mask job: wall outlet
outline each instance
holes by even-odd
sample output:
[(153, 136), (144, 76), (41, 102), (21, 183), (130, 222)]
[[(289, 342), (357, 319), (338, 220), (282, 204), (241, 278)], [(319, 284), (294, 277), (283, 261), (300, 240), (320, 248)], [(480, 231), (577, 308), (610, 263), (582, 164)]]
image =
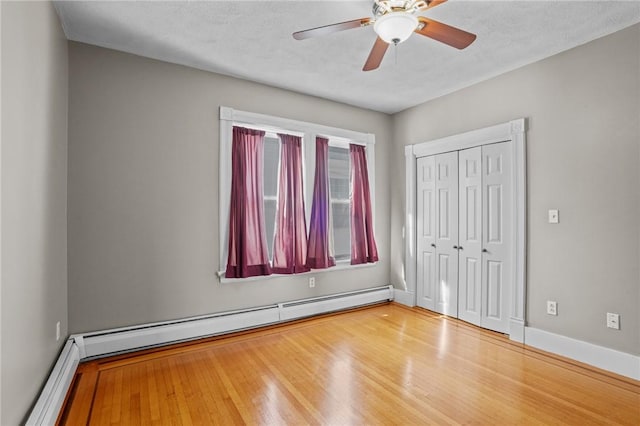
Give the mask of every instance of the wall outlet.
[(607, 321), (606, 323), (608, 328), (610, 328), (618, 330), (620, 329), (620, 325), (619, 314), (613, 313), (607, 313)]
[(56, 341), (59, 341), (61, 332), (60, 329), (60, 322), (59, 320), (56, 324)]
[(549, 210), (548, 211), (548, 223), (555, 224), (559, 223), (559, 210), (555, 209), (551, 209)]
[(309, 280), (309, 288), (314, 288), (315, 286), (315, 277), (310, 277)]
[(557, 302), (555, 301), (547, 301), (547, 314), (556, 316), (557, 314)]

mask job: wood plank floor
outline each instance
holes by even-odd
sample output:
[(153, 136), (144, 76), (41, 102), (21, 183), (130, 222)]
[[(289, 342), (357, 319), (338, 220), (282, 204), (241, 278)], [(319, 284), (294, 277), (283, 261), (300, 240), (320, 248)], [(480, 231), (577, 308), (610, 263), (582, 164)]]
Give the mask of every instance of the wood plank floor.
[(510, 342), (506, 337), (417, 308), (411, 309), (394, 303), (313, 319), (244, 334), (86, 363), (81, 365), (59, 422), (68, 425), (170, 425), (246, 424), (275, 425), (319, 424), (327, 425), (396, 424), (406, 425), (429, 424), (561, 424), (578, 425), (601, 424), (640, 425), (640, 383)]

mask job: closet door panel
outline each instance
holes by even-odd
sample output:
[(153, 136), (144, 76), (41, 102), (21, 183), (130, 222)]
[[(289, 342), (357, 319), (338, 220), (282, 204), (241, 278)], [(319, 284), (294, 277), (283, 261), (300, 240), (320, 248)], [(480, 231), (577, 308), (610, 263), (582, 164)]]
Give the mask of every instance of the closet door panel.
[[(438, 253), (437, 257), (438, 259), (438, 269), (437, 282), (443, 284), (447, 283), (451, 283), (451, 275), (450, 267), (452, 263), (451, 256), (445, 253)], [(438, 306), (448, 306), (451, 300), (450, 287), (446, 285), (442, 285), (438, 294)], [(445, 313), (444, 311), (441, 313)]]
[(511, 246), (513, 227), (512, 218), (514, 213), (510, 211), (512, 204), (512, 172), (508, 146), (506, 142), (482, 146), (482, 157), (483, 220), (482, 235), (484, 252), (482, 258), (482, 327), (505, 333), (508, 332), (509, 322), (508, 302), (509, 298), (509, 280), (512, 279), (513, 251)]
[(458, 317), (458, 203), (458, 151), (435, 155), (435, 166), (436, 174), (435, 178), (436, 206), (437, 215), (436, 220), (436, 235), (435, 242), (437, 255), (435, 288), (436, 302), (435, 311), (454, 317)]
[(482, 265), (482, 182), (481, 147), (459, 151), (459, 288), (458, 315), (460, 319), (477, 325), (481, 325)]
[(436, 287), (435, 282), (436, 272), (436, 229), (436, 197), (435, 186), (436, 168), (435, 156), (417, 158), (417, 161), (417, 262), (417, 305), (432, 310), (436, 310)]

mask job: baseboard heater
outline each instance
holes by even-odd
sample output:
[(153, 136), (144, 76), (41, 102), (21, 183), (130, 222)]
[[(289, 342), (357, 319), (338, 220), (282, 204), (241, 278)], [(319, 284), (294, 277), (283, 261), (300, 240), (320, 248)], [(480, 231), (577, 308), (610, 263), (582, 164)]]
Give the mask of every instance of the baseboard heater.
[(103, 331), (71, 335), (65, 345), (57, 362), (26, 423), (28, 425), (49, 425), (55, 422), (65, 398), (79, 362), (133, 351), (235, 332), (343, 310), (393, 300), (394, 296), (393, 285), (385, 286), (287, 302), (255, 308), (221, 313), (178, 320), (154, 323), (140, 326), (126, 327)]
[(70, 337), (65, 344), (57, 361), (49, 376), (49, 377), (25, 425), (54, 425), (57, 419), (67, 393), (75, 374), (78, 365), (80, 361), (79, 351), (77, 346)]

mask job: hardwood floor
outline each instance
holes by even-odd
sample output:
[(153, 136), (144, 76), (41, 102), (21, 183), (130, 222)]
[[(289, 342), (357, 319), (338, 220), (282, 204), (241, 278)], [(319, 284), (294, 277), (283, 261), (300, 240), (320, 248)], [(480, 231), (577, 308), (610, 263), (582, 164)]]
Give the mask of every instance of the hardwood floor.
[(564, 424), (577, 425), (600, 424), (640, 425), (640, 383), (511, 342), (506, 337), (417, 308), (408, 308), (395, 304), (386, 304), (228, 337), (90, 362), (81, 365), (59, 422), (66, 425), (149, 424), (202, 425), (213, 424), (252, 424), (275, 425), (318, 424), (330, 425), (367, 424)]

